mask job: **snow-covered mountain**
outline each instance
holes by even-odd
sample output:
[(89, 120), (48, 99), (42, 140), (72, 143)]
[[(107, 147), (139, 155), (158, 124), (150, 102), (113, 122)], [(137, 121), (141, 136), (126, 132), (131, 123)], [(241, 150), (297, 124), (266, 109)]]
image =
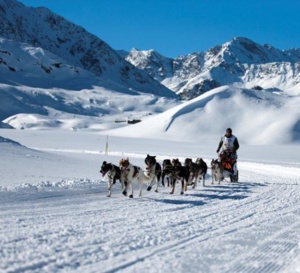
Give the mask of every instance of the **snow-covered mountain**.
[[(106, 43), (94, 35), (91, 34), (81, 27), (57, 15), (45, 8), (29, 8), (20, 3), (15, 0), (0, 0), (0, 29), (1, 37), (15, 41), (22, 42), (49, 52), (63, 59), (73, 66), (88, 70), (96, 75), (131, 89), (163, 96), (174, 96), (174, 92), (172, 92), (156, 81), (149, 77), (147, 73), (138, 69), (126, 61), (114, 50)], [(46, 72), (51, 74), (49, 67), (45, 67)], [(47, 64), (41, 63), (44, 67)]]
[[(206, 141), (207, 138), (222, 134), (227, 127), (232, 127), (243, 142), (251, 145), (264, 144), (281, 144), (298, 143), (300, 139), (299, 84), (300, 50), (280, 51), (268, 46), (261, 46), (245, 38), (237, 38), (230, 42), (205, 52), (192, 54), (174, 59), (166, 58), (154, 51), (144, 51), (132, 50), (129, 55), (124, 51), (115, 51), (103, 42), (93, 52), (93, 58), (99, 58), (95, 65), (87, 65), (82, 58), (90, 50), (92, 41), (102, 41), (80, 28), (43, 8), (33, 9), (27, 8), (15, 1), (0, 0), (1, 26), (2, 32), (6, 38), (0, 37), (0, 127), (11, 127), (19, 129), (86, 129), (106, 132), (111, 135), (118, 134), (138, 137), (183, 140), (193, 140)], [(118, 69), (124, 65), (130, 67), (129, 72), (146, 74), (144, 85), (133, 78), (127, 79)], [(174, 92), (162, 86), (159, 81), (191, 101), (185, 102), (178, 100)], [(88, 44), (80, 50), (75, 50), (70, 56), (70, 48), (82, 41)], [(143, 121), (134, 125), (126, 126), (128, 120)], [(63, 33), (65, 39), (64, 43), (57, 38)], [(110, 62), (108, 56), (113, 56), (116, 61)], [(125, 55), (133, 64), (124, 61)], [(44, 48), (44, 39), (49, 42)], [(249, 137), (249, 132), (258, 132)], [(76, 32), (71, 36), (71, 28)], [(108, 55), (103, 54), (104, 47)], [(18, 42), (22, 39), (28, 43)]]
[[(107, 44), (98, 38), (72, 23), (44, 8), (29, 8), (14, 0), (0, 0), (0, 107), (0, 128), (9, 126), (8, 122), (3, 123), (2, 120), (20, 120), (22, 128), (37, 128), (37, 120), (43, 120), (42, 126), (82, 128), (88, 124), (78, 117), (90, 116), (90, 124), (99, 124), (108, 119), (112, 121), (126, 121), (132, 119), (140, 119), (144, 116), (161, 112), (178, 103), (176, 94), (155, 80), (146, 73), (129, 63)], [(76, 116), (77, 121), (66, 122), (69, 118)]]
[[(91, 72), (74, 65), (40, 47), (34, 47), (27, 44), (0, 38), (0, 120), (6, 120), (6, 124), (10, 123), (16, 128), (27, 128), (52, 127), (75, 128), (90, 127), (86, 124), (100, 124), (110, 119), (110, 123), (119, 120), (126, 121), (132, 119), (139, 119), (150, 114), (162, 112), (178, 103), (177, 99), (170, 98), (136, 91), (105, 78), (96, 76)], [(81, 121), (85, 117), (89, 119), (89, 123)], [(164, 95), (170, 94), (171, 98), (174, 93), (170, 91)], [(15, 126), (16, 119), (21, 125)], [(1, 122), (0, 127), (8, 127)], [(37, 121), (43, 120), (41, 124)]]
[(176, 92), (186, 99), (190, 99), (200, 95), (209, 90), (223, 85), (232, 84), (248, 88), (266, 88), (280, 89), (285, 91), (292, 95), (299, 95), (300, 79), (300, 49), (294, 49), (285, 51), (279, 50), (269, 45), (262, 46), (246, 38), (240, 38), (238, 37), (227, 43), (210, 49), (209, 51), (190, 54), (185, 56), (180, 56), (174, 59), (166, 58), (153, 50), (145, 51), (139, 51), (134, 49), (127, 55), (126, 60), (130, 62), (137, 67), (146, 71), (150, 75), (172, 90)]

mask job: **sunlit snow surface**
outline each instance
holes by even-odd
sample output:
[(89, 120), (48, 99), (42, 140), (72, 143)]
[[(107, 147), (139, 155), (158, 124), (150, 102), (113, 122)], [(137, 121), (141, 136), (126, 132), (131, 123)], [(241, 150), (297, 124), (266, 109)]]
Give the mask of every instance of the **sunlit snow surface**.
[[(216, 148), (219, 136), (201, 143), (156, 139), (134, 138), (102, 135), (94, 132), (51, 130), (1, 130), (0, 147), (1, 180), (0, 185), (0, 245), (0, 272), (191, 272), (300, 272), (300, 181), (299, 146), (259, 146), (241, 145), (239, 160), (240, 183), (226, 181), (212, 186), (210, 168), (206, 177), (206, 184), (199, 183), (196, 189), (190, 189), (180, 196), (180, 187), (177, 183), (174, 195), (169, 195), (170, 189), (159, 184), (159, 193), (149, 192), (143, 186), (143, 195), (140, 199), (136, 189), (133, 200), (123, 196), (119, 182), (114, 186), (111, 199), (107, 197), (107, 178), (100, 175), (99, 170), (103, 160), (117, 164), (122, 157), (128, 157), (132, 163), (144, 168), (144, 159), (147, 154), (156, 155), (159, 162), (166, 158), (202, 157), (209, 164), (211, 159), (216, 157)], [(108, 139), (108, 155), (104, 151)]]

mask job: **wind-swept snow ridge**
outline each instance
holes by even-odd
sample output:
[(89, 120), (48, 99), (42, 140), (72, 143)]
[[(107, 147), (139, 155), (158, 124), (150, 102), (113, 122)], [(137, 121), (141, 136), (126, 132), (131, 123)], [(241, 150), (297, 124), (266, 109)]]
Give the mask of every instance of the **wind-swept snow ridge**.
[[(157, 138), (167, 138), (179, 140), (197, 140), (202, 141), (206, 138), (215, 135), (218, 131), (220, 135), (224, 132), (225, 128), (231, 127), (244, 143), (251, 144), (270, 144), (274, 143), (283, 144), (293, 141), (299, 141), (299, 133), (300, 111), (295, 107), (290, 107), (300, 100), (298, 97), (290, 97), (281, 93), (266, 90), (262, 91), (247, 89), (241, 89), (228, 86), (224, 86), (210, 91), (192, 100), (183, 103), (154, 117), (150, 117), (144, 121), (131, 127), (126, 127), (110, 131), (109, 134), (121, 134), (127, 136)], [(249, 138), (249, 132), (253, 133)]]

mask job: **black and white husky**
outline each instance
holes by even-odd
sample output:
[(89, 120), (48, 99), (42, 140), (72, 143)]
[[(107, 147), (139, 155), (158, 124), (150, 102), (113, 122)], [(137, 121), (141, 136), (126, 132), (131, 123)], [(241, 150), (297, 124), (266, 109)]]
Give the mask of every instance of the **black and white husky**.
[(122, 184), (122, 188), (124, 191), (124, 183), (121, 182), (121, 175), (120, 168), (117, 166), (111, 163), (107, 163), (106, 161), (103, 161), (100, 171), (100, 172), (104, 178), (106, 174), (108, 178), (108, 193), (107, 197), (111, 197), (112, 192), (112, 188), (113, 186), (116, 182), (118, 179)]
[(158, 192), (158, 185), (161, 175), (161, 166), (156, 160), (156, 156), (150, 156), (148, 153), (147, 156), (144, 161), (145, 161), (146, 168), (145, 175), (147, 177), (151, 180), (150, 181), (148, 184), (147, 191), (150, 191), (152, 188), (152, 184), (155, 180), (156, 185), (155, 192)]

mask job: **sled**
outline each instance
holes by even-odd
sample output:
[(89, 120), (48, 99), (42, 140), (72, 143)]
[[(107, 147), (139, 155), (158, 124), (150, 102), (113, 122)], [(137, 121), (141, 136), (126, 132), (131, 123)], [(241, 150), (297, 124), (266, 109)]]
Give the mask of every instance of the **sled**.
[[(223, 167), (223, 174), (224, 178), (229, 178), (230, 180), (230, 182), (238, 182), (239, 180), (239, 173), (237, 167), (237, 158), (236, 153), (233, 153), (227, 150), (223, 150), (219, 155), (220, 161)], [(236, 175), (233, 174), (236, 173)]]

